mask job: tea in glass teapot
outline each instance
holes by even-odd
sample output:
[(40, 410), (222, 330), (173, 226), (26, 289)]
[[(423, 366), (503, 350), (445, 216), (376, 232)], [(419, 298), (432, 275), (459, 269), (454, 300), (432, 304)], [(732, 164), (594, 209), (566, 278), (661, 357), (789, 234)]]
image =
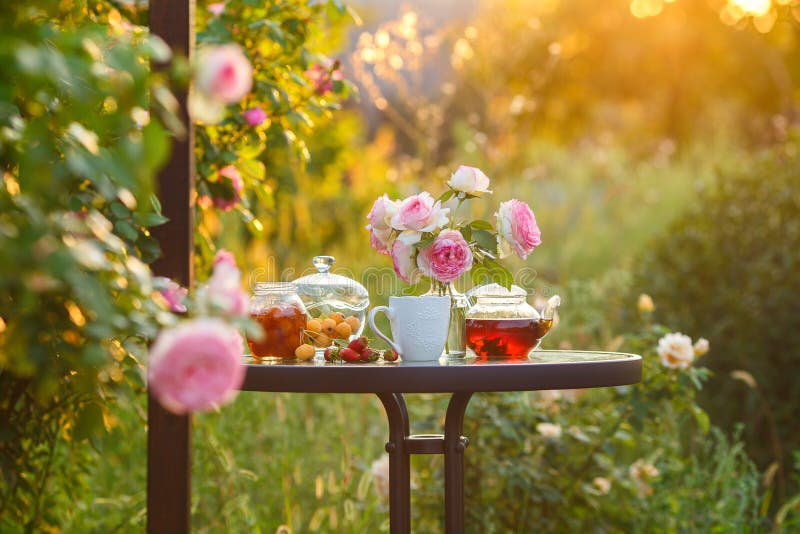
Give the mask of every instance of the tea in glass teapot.
[(551, 330), (556, 310), (560, 305), (561, 299), (557, 294), (549, 299), (541, 313), (527, 302), (527, 292), (518, 286), (512, 285), (510, 291), (499, 284), (488, 284), (474, 288), (466, 294), (473, 304), (466, 314), (466, 341), (468, 357), (474, 357), (480, 360), (525, 360), (539, 345), (543, 337)]

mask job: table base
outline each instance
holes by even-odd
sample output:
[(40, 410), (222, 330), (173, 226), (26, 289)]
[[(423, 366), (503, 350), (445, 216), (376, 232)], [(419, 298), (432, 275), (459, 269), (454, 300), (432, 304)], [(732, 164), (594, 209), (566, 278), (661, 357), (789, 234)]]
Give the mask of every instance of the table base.
[(449, 534), (464, 532), (464, 452), (469, 443), (468, 439), (462, 435), (464, 415), (472, 393), (466, 392), (457, 392), (452, 394), (445, 416), (444, 435), (411, 435), (409, 418), (404, 396), (400, 393), (376, 393), (386, 410), (389, 427), (389, 438), (384, 448), (390, 454), (389, 482), (390, 530), (392, 534), (411, 533), (410, 516), (410, 456), (416, 454), (443, 454), (445, 462), (445, 532)]

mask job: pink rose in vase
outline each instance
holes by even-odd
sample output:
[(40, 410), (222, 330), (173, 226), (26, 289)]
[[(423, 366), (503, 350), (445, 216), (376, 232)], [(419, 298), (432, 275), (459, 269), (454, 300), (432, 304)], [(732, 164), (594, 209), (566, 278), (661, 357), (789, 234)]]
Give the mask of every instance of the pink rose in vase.
[(201, 318), (182, 323), (176, 327), (163, 330), (156, 339), (149, 352), (148, 377), (149, 387), (161, 404), (168, 410), (178, 415), (195, 411), (212, 409), (233, 399), (244, 378), (244, 367), (240, 359), (244, 348), (241, 336), (237, 330), (218, 319)]
[(391, 219), (398, 209), (398, 203), (389, 199), (387, 195), (385, 194), (376, 200), (368, 216), (369, 223), (365, 228), (370, 231), (370, 242), (372, 247), (381, 254), (389, 255), (389, 240), (392, 232), (392, 228), (389, 223)]
[(520, 258), (525, 259), (535, 248), (541, 244), (541, 233), (532, 210), (526, 203), (515, 199), (501, 203), (496, 214), (497, 222), (497, 228), (498, 250), (501, 258), (508, 256), (513, 250)]
[(419, 252), (417, 259), (417, 264), (422, 273), (440, 282), (447, 283), (453, 282), (460, 276), (470, 270), (473, 264), (473, 255), (468, 244), (459, 231), (453, 230), (443, 230), (430, 245)]
[(429, 193), (424, 192), (407, 198), (400, 202), (397, 212), (392, 217), (390, 223), (393, 228), (402, 231), (398, 239), (408, 244), (412, 244), (419, 241), (423, 232), (429, 232), (447, 225), (448, 221), (449, 208), (443, 208), (440, 201), (435, 201)]
[(396, 274), (405, 282), (410, 284), (414, 284), (418, 282), (420, 278), (420, 272), (414, 259), (415, 250), (413, 246), (405, 243), (397, 238), (394, 242), (391, 248), (391, 255), (393, 263), (393, 267)]

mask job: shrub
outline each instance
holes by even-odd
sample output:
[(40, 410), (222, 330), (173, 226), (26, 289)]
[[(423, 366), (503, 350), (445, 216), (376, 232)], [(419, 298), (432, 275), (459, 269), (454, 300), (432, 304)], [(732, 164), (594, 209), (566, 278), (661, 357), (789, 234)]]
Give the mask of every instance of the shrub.
[[(715, 376), (700, 397), (701, 404), (707, 407), (713, 419), (730, 431), (739, 420), (745, 423), (743, 436), (753, 457), (762, 467), (775, 460), (785, 467), (789, 462), (788, 452), (800, 446), (800, 429), (797, 424), (797, 408), (800, 404), (800, 385), (791, 371), (800, 363), (800, 235), (800, 158), (797, 144), (790, 143), (780, 149), (766, 152), (734, 170), (721, 169), (715, 187), (700, 192), (694, 206), (665, 232), (642, 258), (636, 269), (633, 298), (640, 292), (649, 293), (655, 300), (658, 319), (690, 335), (702, 335), (710, 339), (715, 354), (709, 365)], [(786, 470), (782, 466), (777, 479), (782, 486)]]

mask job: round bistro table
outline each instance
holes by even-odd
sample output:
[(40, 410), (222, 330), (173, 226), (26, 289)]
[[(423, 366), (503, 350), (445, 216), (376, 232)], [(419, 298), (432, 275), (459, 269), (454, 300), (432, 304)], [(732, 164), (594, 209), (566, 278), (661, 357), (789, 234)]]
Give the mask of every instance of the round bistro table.
[[(390, 454), (389, 482), (390, 530), (392, 534), (410, 533), (410, 456), (420, 454), (443, 454), (445, 461), (445, 521), (447, 534), (464, 532), (464, 452), (470, 441), (462, 435), (464, 415), (471, 396), (477, 392), (497, 392), (592, 388), (632, 384), (641, 381), (642, 364), (640, 355), (604, 352), (545, 350), (535, 352), (528, 360), (516, 362), (461, 360), (443, 360), (419, 363), (405, 362), (379, 362), (367, 364), (335, 364), (316, 361), (274, 364), (248, 363), (242, 391), (315, 393), (375, 393), (386, 409), (390, 435), (384, 449)], [(451, 393), (445, 418), (444, 435), (412, 435), (403, 393)]]

